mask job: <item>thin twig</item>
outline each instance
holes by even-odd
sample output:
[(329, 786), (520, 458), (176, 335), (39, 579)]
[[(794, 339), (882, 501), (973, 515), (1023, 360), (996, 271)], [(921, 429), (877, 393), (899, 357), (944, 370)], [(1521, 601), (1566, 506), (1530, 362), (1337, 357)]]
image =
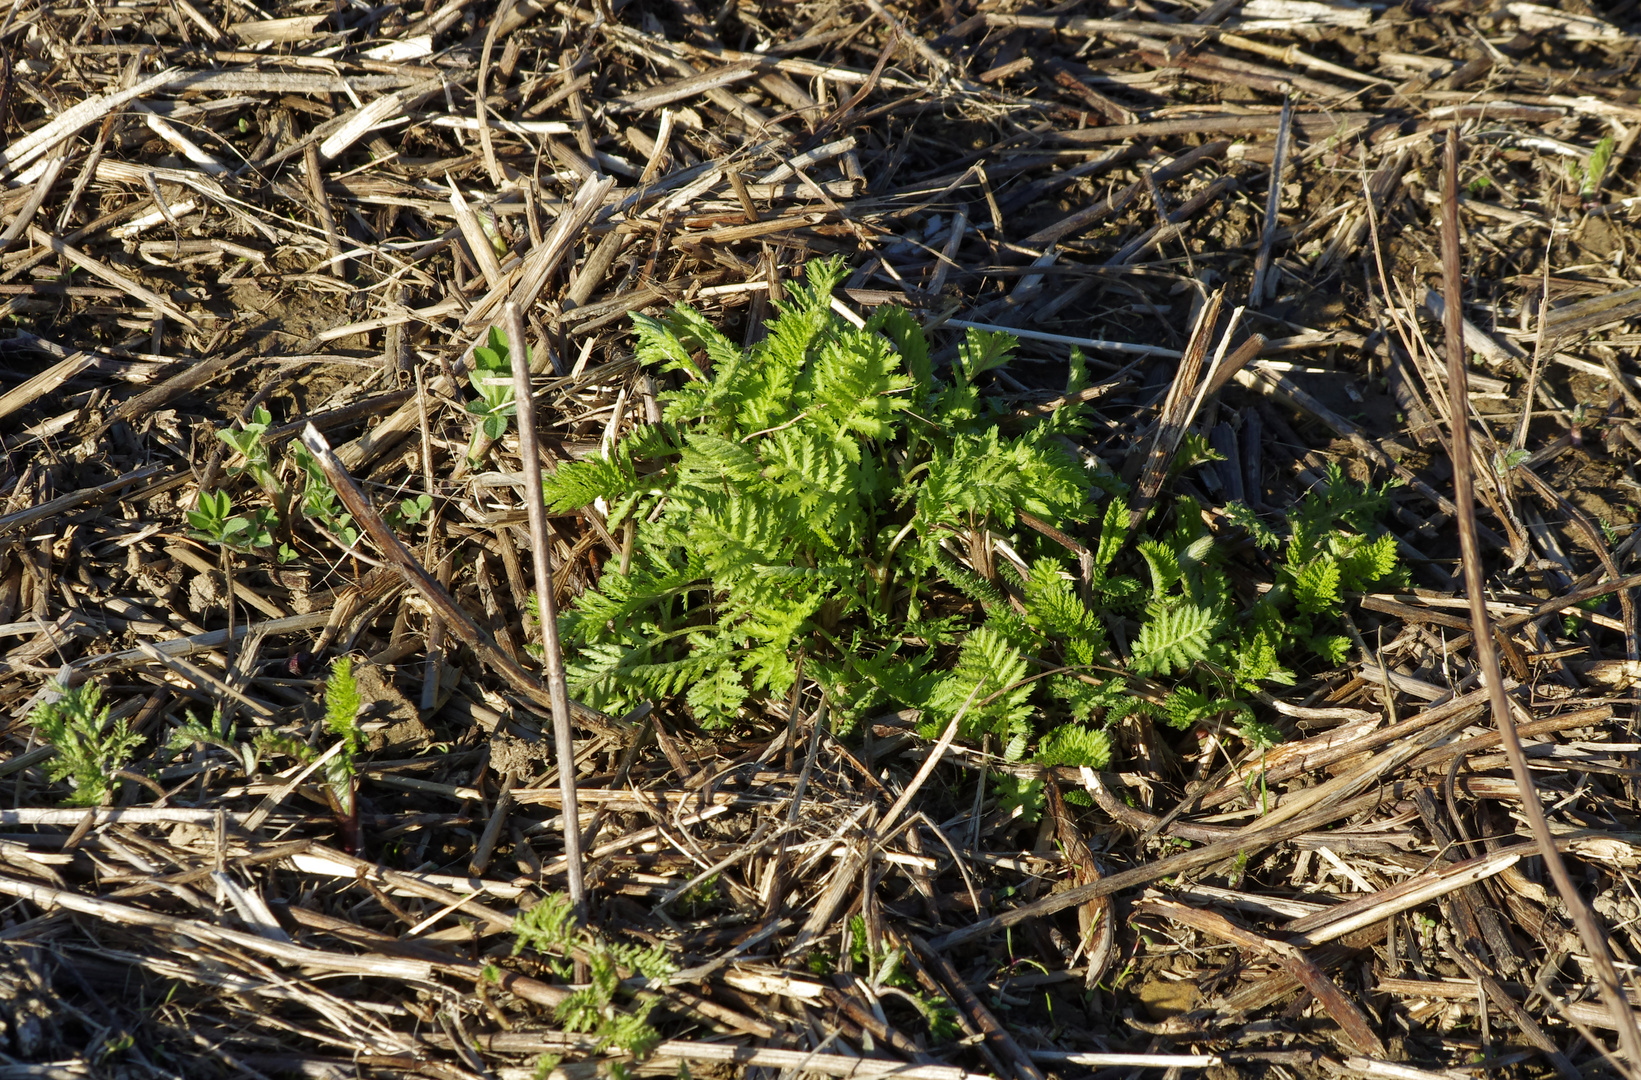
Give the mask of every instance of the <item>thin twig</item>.
[(509, 347), (525, 489), (524, 496), (531, 536), (533, 565), (552, 714), (555, 747), (563, 805), (564, 838), (570, 898), (579, 907), (583, 904), (584, 886), (576, 791), (575, 745), (558, 626), (547, 522), (523, 320), (517, 305), (508, 300), (503, 312)]
[(1458, 226), (1458, 132), (1450, 127), (1445, 145), (1441, 231), (1445, 303), (1444, 324), (1450, 392), (1455, 403), (1451, 427), (1451, 457), (1454, 474), (1454, 498), (1477, 664), (1483, 674), (1492, 711), (1514, 779), (1520, 788), (1524, 815), (1554, 883), (1594, 964), (1598, 990), (1614, 1021), (1631, 1076), (1641, 1075), (1641, 1032), (1625, 995), (1599, 922), (1572, 879), (1556, 846), (1510, 712), (1486, 604), (1486, 588), (1477, 533), (1469, 427), (1463, 404), (1468, 401), (1468, 373), (1463, 336), (1461, 254)]

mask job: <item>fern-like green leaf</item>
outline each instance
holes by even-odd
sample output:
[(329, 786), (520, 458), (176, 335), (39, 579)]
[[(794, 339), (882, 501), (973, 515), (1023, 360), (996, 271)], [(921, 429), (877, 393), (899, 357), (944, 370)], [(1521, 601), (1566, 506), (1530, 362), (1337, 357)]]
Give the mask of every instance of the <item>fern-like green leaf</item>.
[(1182, 571), (1179, 556), (1168, 544), (1157, 540), (1146, 540), (1137, 545), (1137, 549), (1144, 559), (1149, 569), (1151, 578), (1151, 594), (1154, 601), (1161, 601), (1181, 579)]
[(1187, 603), (1156, 609), (1135, 641), (1130, 666), (1136, 673), (1168, 675), (1175, 669), (1183, 670), (1206, 657), (1216, 625), (1216, 620), (1212, 611)]
[(1298, 569), (1294, 576), (1294, 599), (1299, 611), (1308, 614), (1336, 613), (1342, 603), (1340, 566), (1331, 555), (1324, 553)]
[(1268, 681), (1288, 685), (1294, 684), (1294, 675), (1282, 666), (1277, 652), (1281, 634), (1269, 628), (1261, 627), (1248, 634), (1239, 644), (1229, 666), (1239, 685), (1252, 689), (1259, 683)]
[(1039, 746), (1037, 761), (1044, 766), (1085, 766), (1095, 769), (1103, 769), (1109, 764), (1111, 755), (1111, 740), (1106, 730), (1092, 729), (1077, 723), (1068, 723), (1056, 727), (1044, 736)]
[(999, 775), (994, 783), (994, 791), (997, 797), (997, 808), (1006, 818), (1027, 825), (1035, 824), (1039, 820), (1044, 800), (1042, 779), (1029, 779), (1005, 772)]
[(900, 355), (903, 366), (913, 381), (914, 387), (920, 394), (926, 395), (932, 389), (933, 377), (927, 338), (921, 326), (910, 312), (897, 306), (885, 305), (877, 309), (867, 327), (869, 331), (881, 330), (894, 344)]
[(1014, 730), (1031, 712), (1031, 686), (1022, 684), (1028, 669), (1019, 649), (991, 626), (982, 626), (971, 632), (964, 642), (955, 671), (935, 687), (925, 707), (934, 724), (925, 723), (925, 729), (935, 733), (967, 706), (962, 730), (969, 733), (991, 732), (1012, 739)]
[[(602, 496), (612, 507), (629, 499), (645, 485), (637, 473), (631, 455), (620, 447), (610, 456), (597, 454), (581, 460), (562, 462), (554, 472), (543, 477), (543, 493), (550, 513), (565, 514), (589, 505)], [(620, 517), (613, 511), (609, 517), (612, 524), (618, 523)]]
[(725, 726), (733, 721), (746, 698), (748, 691), (742, 680), (740, 672), (734, 666), (724, 665), (716, 668), (688, 689), (686, 702), (705, 727)]
[(55, 748), (57, 753), (44, 764), (48, 778), (54, 782), (70, 779), (75, 787), (64, 801), (64, 805), (89, 807), (101, 805), (113, 792), (115, 773), (126, 768), (142, 738), (131, 730), (128, 718), (108, 724), (109, 707), (103, 704), (100, 687), (93, 681), (70, 688), (55, 683), (56, 700), (37, 705), (29, 717), (41, 739)]
[(1042, 558), (1032, 563), (1030, 576), (1023, 582), (1027, 622), (1050, 639), (1059, 641), (1068, 664), (1087, 665), (1095, 663), (1105, 649), (1104, 632), (1097, 619), (1076, 594), (1071, 580), (1056, 560)]
[(1239, 713), (1251, 716), (1251, 710), (1245, 703), (1232, 699), (1221, 698), (1187, 687), (1178, 687), (1169, 697), (1164, 706), (1164, 715), (1171, 726), (1181, 730), (1231, 713)]
[(812, 386), (808, 414), (820, 425), (850, 439), (840, 439), (838, 444), (854, 461), (859, 459), (859, 439), (880, 440), (890, 436), (892, 415), (909, 407), (913, 380), (899, 370), (898, 358), (891, 352), (886, 341), (878, 335), (852, 330), (827, 342), (812, 370)]
[(1308, 644), (1312, 651), (1335, 666), (1342, 665), (1348, 661), (1351, 643), (1350, 638), (1344, 635), (1317, 634), (1309, 638)]
[(1392, 576), (1397, 569), (1396, 538), (1387, 532), (1372, 540), (1356, 536), (1349, 537), (1347, 542), (1336, 545), (1334, 553), (1339, 558), (1341, 574), (1341, 588), (1347, 591), (1356, 591), (1368, 588), (1375, 583)]
[(334, 661), (326, 685), (325, 701), (326, 711), (325, 719), (327, 728), (333, 733), (349, 741), (350, 746), (356, 746), (359, 735), (357, 717), (363, 702), (357, 681), (353, 675), (351, 658), (344, 656)]
[(1221, 508), (1222, 512), (1229, 521), (1247, 531), (1257, 547), (1264, 550), (1275, 550), (1280, 544), (1280, 539), (1275, 531), (1261, 519), (1252, 509), (1242, 502), (1233, 501), (1227, 503)]
[(959, 346), (959, 366), (965, 381), (972, 383), (983, 373), (1005, 366), (1010, 360), (1017, 345), (1017, 339), (1008, 333), (983, 331), (970, 328), (967, 332), (964, 340)]

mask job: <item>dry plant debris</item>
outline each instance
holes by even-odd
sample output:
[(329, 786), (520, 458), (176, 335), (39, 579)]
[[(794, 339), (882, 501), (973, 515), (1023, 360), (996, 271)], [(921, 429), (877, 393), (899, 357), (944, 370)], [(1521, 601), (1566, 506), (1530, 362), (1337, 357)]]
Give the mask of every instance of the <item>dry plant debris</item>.
[[(599, 1073), (879, 1076), (1308, 1076), (1641, 1075), (1633, 1018), (1613, 1011), (1641, 963), (1637, 767), (1641, 278), (1635, 277), (1641, 22), (1634, 3), (1442, 1), (1399, 6), (1295, 0), (654, 2), (18, 3), (0, 19), (0, 299), (9, 323), (0, 347), (0, 674), (10, 808), (0, 810), (0, 1071), (9, 1076), (592, 1076)], [(533, 557), (546, 553), (560, 611), (632, 556), (633, 534), (596, 504), (531, 525), (516, 410), (496, 348), (528, 341), (532, 411), (546, 468), (596, 457), (660, 416), (667, 384), (635, 357), (631, 316), (689, 303), (733, 341), (752, 345), (811, 261), (832, 255), (850, 268), (832, 303), (855, 323), (891, 303), (917, 314), (945, 371), (972, 330), (1009, 329), (1019, 352), (984, 383), (994, 413), (1024, 427), (1080, 404), (1089, 423), (1056, 437), (1123, 480), (1135, 519), (1171, 520), (1187, 495), (1250, 602), (1274, 582), (1258, 543), (1337, 467), (1362, 483), (1395, 482), (1388, 521), (1408, 583), (1346, 598), (1339, 659), (1236, 694), (1282, 742), (1242, 739), (1244, 712), (1221, 708), (1176, 731), (1142, 708), (1113, 724), (1107, 767), (1045, 766), (987, 739), (922, 739), (905, 709), (834, 729), (813, 677), (741, 702), (731, 723), (704, 731), (679, 693), (616, 715), (560, 700), (577, 740), (569, 778), (547, 738), (556, 695), (539, 656)], [(971, 535), (965, 565), (1000, 580), (1023, 531)], [(585, 924), (543, 899), (571, 886), (566, 818), (584, 850)], [(1098, 520), (1015, 523), (1086, 559)], [(1477, 495), (1476, 555), (1461, 567), (1458, 483)], [(1552, 842), (1566, 861), (1575, 908), (1552, 887), (1540, 853)], [(1545, 821), (1530, 827), (1511, 761), (1531, 772)], [(1133, 678), (1132, 695), (1162, 701), (1173, 685)], [(1444, 192), (1442, 148), (1458, 133), (1453, 184)], [(1123, 658), (1137, 623), (1108, 619)], [(1477, 649), (1468, 604), (1491, 620)]]

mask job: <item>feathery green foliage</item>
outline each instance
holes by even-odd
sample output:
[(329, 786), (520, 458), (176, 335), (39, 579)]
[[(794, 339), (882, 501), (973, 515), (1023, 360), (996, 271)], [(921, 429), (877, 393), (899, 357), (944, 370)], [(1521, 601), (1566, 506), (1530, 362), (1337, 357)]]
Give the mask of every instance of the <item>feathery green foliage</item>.
[(348, 760), (350, 770), (352, 761), (360, 748), (363, 733), (356, 718), (364, 701), (353, 673), (351, 657), (343, 656), (335, 660), (326, 683), (325, 702), (325, 726), (345, 742), (344, 751), (338, 756)]
[(54, 701), (37, 705), (30, 718), (41, 738), (56, 748), (57, 754), (46, 763), (47, 777), (53, 782), (69, 780), (75, 790), (63, 801), (68, 806), (95, 807), (103, 804), (111, 794), (115, 773), (127, 767), (142, 738), (130, 730), (129, 721), (123, 718), (112, 725), (108, 724), (109, 707), (103, 704), (100, 688), (92, 681), (71, 688), (56, 684), (54, 689), (60, 696)]
[(328, 730), (342, 741), (342, 748), (325, 763), (327, 781), (342, 814), (351, 817), (354, 811), (354, 795), (356, 759), (363, 742), (364, 734), (357, 717), (364, 702), (353, 673), (351, 657), (342, 656), (334, 661), (326, 683), (325, 700), (325, 724)]
[[(704, 728), (729, 726), (749, 705), (789, 693), (802, 654), (805, 674), (819, 681), (841, 726), (888, 706), (920, 710), (922, 732), (933, 737), (960, 715), (963, 739), (992, 738), (1007, 760), (1023, 759), (1035, 741), (1040, 762), (1101, 767), (1110, 761), (1110, 725), (1143, 712), (1182, 726), (1251, 715), (1235, 689), (1294, 679), (1285, 665), (1302, 648), (1338, 656), (1329, 634), (1346, 592), (1395, 573), (1394, 541), (1373, 531), (1385, 497), (1333, 476), (1294, 513), (1275, 588), (1250, 607), (1230, 588), (1225, 551), (1196, 503), (1184, 498), (1132, 528), (1123, 484), (1096, 460), (1079, 461), (1060, 434), (1079, 430), (1081, 406), (1070, 406), (1019, 432), (980, 391), (987, 373), (1009, 363), (1015, 343), (1009, 336), (969, 331), (949, 369), (936, 376), (923, 330), (907, 311), (882, 306), (858, 328), (831, 309), (831, 293), (847, 271), (837, 260), (812, 263), (786, 294), (764, 340), (744, 350), (686, 306), (660, 320), (636, 314), (638, 357), (674, 377), (661, 423), (639, 428), (602, 455), (563, 464), (544, 484), (550, 507), (561, 513), (603, 498), (611, 527), (631, 521), (637, 533), (626, 573), (614, 562), (561, 620), (572, 690), (596, 707), (620, 711), (646, 698), (679, 698)], [(1090, 537), (1086, 572), (1059, 545), (1022, 524), (1022, 512)], [(1269, 548), (1276, 534), (1245, 506), (1224, 515)], [(1133, 692), (1131, 679), (1164, 678), (1177, 687), (1163, 707)], [(1076, 363), (1072, 388), (1087, 378)]]
[(864, 975), (880, 999), (888, 1000), (891, 996), (900, 998), (913, 1006), (926, 1024), (930, 1040), (937, 1044), (949, 1043), (961, 1035), (956, 1010), (946, 997), (923, 992), (916, 979), (903, 968), (904, 951), (881, 946), (875, 951), (870, 949), (864, 916), (857, 914), (849, 918), (849, 954), (857, 973)]
[[(341, 746), (324, 763), (325, 780), (337, 818), (342, 825), (350, 847), (357, 847), (356, 778), (357, 758), (364, 745), (365, 733), (358, 720), (359, 713), (366, 704), (353, 671), (351, 657), (336, 658), (326, 681), (324, 728), (340, 740)], [(295, 735), (265, 730), (255, 740), (252, 751), (246, 751), (246, 761), (253, 765), (267, 755), (280, 754), (310, 763), (320, 756), (320, 752)], [(201, 732), (182, 728), (174, 738), (222, 745), (212, 738), (197, 738)]]
[(569, 1031), (593, 1032), (597, 1040), (595, 1052), (613, 1047), (643, 1059), (660, 1041), (660, 1035), (646, 1020), (659, 999), (643, 994), (626, 1010), (619, 1003), (623, 997), (633, 997), (622, 988), (623, 971), (652, 980), (666, 980), (677, 968), (661, 946), (640, 947), (614, 942), (582, 926), (575, 916), (574, 905), (566, 894), (554, 892), (514, 917), (514, 956), (528, 949), (541, 954), (566, 980), (572, 972), (572, 959), (585, 959), (590, 975), (588, 984), (573, 993), (555, 1009), (555, 1017)]
[(176, 752), (184, 752), (196, 745), (213, 747), (227, 752), (239, 764), (247, 776), (256, 774), (260, 761), (260, 748), (256, 742), (243, 743), (239, 740), (237, 726), (227, 721), (219, 709), (214, 709), (209, 722), (201, 723), (191, 717), (174, 729), (167, 743), (167, 749)]

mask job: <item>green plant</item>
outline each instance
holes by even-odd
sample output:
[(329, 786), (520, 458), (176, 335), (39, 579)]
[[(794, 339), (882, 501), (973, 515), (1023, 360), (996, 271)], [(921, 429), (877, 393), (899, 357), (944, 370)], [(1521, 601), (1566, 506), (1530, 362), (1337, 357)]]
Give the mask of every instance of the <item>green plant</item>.
[[(1282, 562), (1277, 566), (1277, 586), (1254, 607), (1253, 619), (1267, 639), (1285, 645), (1302, 644), (1335, 665), (1345, 662), (1349, 639), (1329, 632), (1343, 612), (1344, 594), (1382, 582), (1398, 582), (1405, 576), (1397, 561), (1395, 537), (1375, 525), (1388, 506), (1389, 483), (1377, 490), (1347, 481), (1337, 463), (1328, 467), (1322, 484), (1311, 491), (1289, 517), (1290, 531)], [(1282, 628), (1280, 638), (1275, 628), (1280, 619)], [(1288, 609), (1290, 601), (1297, 614)]]
[[(352, 549), (360, 532), (322, 468), (301, 444), (292, 445), (291, 460), (299, 480), (294, 487), (282, 480), (266, 439), (273, 421), (267, 409), (258, 407), (241, 427), (218, 432), (218, 437), (239, 456), (240, 462), (228, 468), (230, 476), (249, 475), (271, 499), (274, 506), (234, 517), (230, 498), (225, 491), (202, 493), (199, 508), (187, 516), (196, 536), (242, 552), (274, 544), (273, 529), (281, 523), (289, 524), (293, 501), (304, 518), (343, 547)], [(489, 397), (473, 405), (484, 417), (484, 430), (493, 438), (499, 435), (512, 408), (510, 391), (503, 395), (490, 375), (508, 376), (504, 342), (498, 359), (495, 349), (481, 349), (483, 370), (473, 372), (474, 385)], [(404, 498), (384, 510), (383, 516), (395, 529), (419, 524), (432, 508), (432, 497), (425, 494)], [(300, 557), (290, 543), (280, 543), (277, 559), (283, 565)]]
[(505, 259), (509, 253), (509, 245), (506, 238), (502, 236), (495, 213), (487, 206), (481, 204), (473, 207), (475, 214), (486, 237), (498, 257)]
[(540, 953), (561, 977), (568, 978), (572, 970), (571, 960), (580, 959), (586, 963), (590, 981), (555, 1007), (555, 1017), (567, 1031), (585, 1031), (596, 1036), (595, 1052), (613, 1047), (642, 1059), (660, 1042), (660, 1034), (646, 1022), (658, 999), (640, 994), (626, 1011), (617, 1002), (634, 996), (623, 986), (623, 970), (650, 980), (666, 980), (677, 968), (659, 945), (640, 948), (611, 941), (581, 924), (567, 895), (554, 892), (514, 917), (515, 956), (527, 949)]
[(344, 509), (338, 494), (316, 459), (301, 444), (293, 446), (294, 460), (303, 478), (300, 503), (303, 513), (345, 546), (350, 549), (357, 541), (359, 533), (350, 514)]
[(353, 675), (351, 658), (343, 656), (335, 660), (326, 683), (324, 720), (326, 728), (341, 741), (341, 748), (326, 764), (327, 780), (342, 816), (356, 820), (357, 814), (355, 791), (356, 758), (362, 747), (364, 735), (358, 721), (358, 715), (363, 704), (357, 681)]
[[(1020, 437), (1004, 437), (979, 392), (978, 378), (1008, 361), (1012, 342), (1000, 336), (970, 334), (949, 382), (936, 382), (922, 331), (905, 311), (883, 308), (860, 330), (841, 320), (828, 306), (842, 263), (814, 263), (762, 343), (743, 353), (690, 308), (678, 307), (665, 322), (638, 316), (640, 358), (682, 375), (686, 385), (666, 395), (665, 420), (622, 439), (610, 455), (566, 464), (546, 483), (550, 503), (560, 511), (605, 497), (612, 525), (630, 517), (638, 522), (631, 574), (608, 573), (565, 620), (577, 690), (600, 702), (682, 693), (698, 720), (711, 727), (731, 722), (750, 693), (784, 694), (791, 685), (800, 644), (845, 723), (886, 698), (924, 707), (930, 728), (947, 723), (978, 685), (982, 693), (966, 718), (965, 735), (995, 729), (1011, 744), (1028, 734), (1031, 688), (1013, 685), (1028, 666), (1008, 637), (961, 614), (967, 594), (994, 605), (1005, 595), (994, 564), (993, 537), (1014, 531), (1019, 509), (1062, 522), (1086, 517), (1090, 485), (1084, 468), (1040, 427)], [(955, 644), (962, 655), (947, 671), (939, 663)]]
[(202, 724), (192, 718), (176, 727), (166, 745), (173, 752), (184, 752), (196, 745), (212, 746), (228, 752), (241, 767), (247, 776), (255, 773), (261, 760), (257, 743), (240, 743), (236, 726), (226, 721), (220, 709), (214, 709), (209, 722)]
[[(704, 728), (733, 724), (748, 703), (789, 693), (801, 652), (806, 674), (820, 682), (841, 728), (885, 705), (920, 709), (922, 733), (936, 736), (962, 711), (961, 737), (993, 736), (1007, 761), (1024, 759), (1035, 739), (1041, 763), (1102, 767), (1110, 761), (1109, 726), (1140, 712), (1183, 727), (1231, 716), (1254, 746), (1274, 740), (1276, 729), (1256, 722), (1237, 690), (1295, 678), (1284, 663), (1306, 646), (1337, 663), (1345, 640), (1328, 635), (1346, 592), (1394, 571), (1394, 540), (1376, 535), (1371, 516), (1385, 501), (1333, 474), (1288, 517), (1292, 527), (1272, 591), (1250, 606), (1229, 586), (1226, 551), (1192, 500), (1164, 503), (1136, 527), (1118, 479), (1073, 457), (1060, 436), (1080, 429), (1080, 407), (1063, 408), (1022, 432), (980, 393), (985, 374), (1008, 363), (1015, 343), (1008, 336), (969, 332), (947, 374), (937, 378), (923, 331), (908, 312), (883, 306), (858, 328), (831, 310), (831, 293), (846, 269), (834, 261), (811, 263), (760, 343), (743, 351), (689, 307), (676, 307), (664, 321), (636, 315), (639, 359), (678, 376), (660, 424), (637, 428), (605, 454), (564, 464), (544, 483), (549, 504), (558, 513), (605, 499), (611, 526), (632, 521), (636, 537), (626, 573), (614, 562), (561, 620), (572, 687), (588, 704), (621, 712), (645, 698), (679, 697)], [(1072, 531), (1086, 521), (1095, 529), (1086, 573), (1075, 574), (1062, 546), (1023, 524), (1022, 512)], [(1278, 535), (1244, 506), (1225, 512), (1271, 549)], [(1132, 684), (1154, 676), (1171, 684), (1142, 697)], [(1206, 458), (1206, 445), (1189, 442), (1180, 461)], [(1017, 783), (1006, 795), (1024, 807), (1034, 794)], [(1127, 654), (1110, 644), (1113, 625), (1124, 627)]]
[[(477, 400), (466, 402), (466, 408), (478, 421), (469, 455), (476, 454), (480, 432), (491, 441), (499, 439), (506, 429), (507, 419), (515, 411), (510, 348), (505, 335), (498, 327), (490, 327), (486, 346), (474, 347), (472, 365), (468, 372), (470, 385), (479, 396)], [(528, 350), (524, 361), (529, 364)]]
[(721, 899), (719, 875), (715, 873), (710, 875), (683, 893), (678, 900), (678, 904), (688, 911), (691, 918), (699, 917), (702, 909), (709, 907)]
[(1586, 165), (1582, 168), (1581, 173), (1575, 172), (1574, 179), (1580, 181), (1580, 195), (1587, 199), (1595, 195), (1604, 177), (1615, 150), (1616, 143), (1612, 136), (1604, 136), (1592, 151)]
[(1493, 462), (1494, 470), (1501, 475), (1505, 475), (1518, 467), (1527, 463), (1532, 458), (1532, 452), (1525, 449), (1499, 450), (1495, 455)]
[(1008, 773), (1002, 773), (994, 783), (994, 792), (997, 797), (997, 808), (1007, 819), (1016, 819), (1026, 825), (1036, 824), (1040, 817), (1043, 800), (1044, 782), (1040, 779), (1029, 779)]
[(243, 515), (234, 515), (231, 498), (226, 491), (200, 491), (197, 507), (185, 513), (192, 537), (214, 543), (234, 551), (248, 552), (252, 549), (271, 546), (273, 542), (272, 530), (278, 522), (276, 512), (271, 508), (262, 508)]
[(419, 524), (431, 510), (432, 498), (427, 493), (418, 496), (405, 498), (387, 508), (382, 515), (385, 521), (393, 528), (398, 529)]
[(100, 687), (91, 681), (73, 688), (54, 683), (51, 689), (57, 700), (37, 704), (30, 717), (40, 737), (55, 748), (58, 753), (45, 764), (48, 778), (53, 782), (69, 780), (74, 790), (64, 801), (64, 805), (92, 807), (102, 805), (111, 796), (115, 773), (125, 769), (142, 738), (131, 730), (127, 719), (108, 724), (109, 707), (103, 705)]
[(915, 979), (903, 968), (904, 955), (902, 950), (881, 948), (874, 952), (869, 949), (864, 917), (858, 914), (849, 919), (850, 954), (856, 968), (864, 969), (874, 990), (882, 997), (887, 993), (902, 998), (912, 1005), (927, 1025), (930, 1039), (937, 1044), (951, 1042), (960, 1036), (956, 1010), (945, 996), (923, 993)]
[[(356, 760), (366, 737), (357, 717), (365, 703), (352, 670), (352, 660), (346, 656), (335, 659), (326, 682), (324, 727), (341, 742), (324, 763), (327, 793), (350, 850), (358, 851), (360, 841), (356, 794)], [(264, 732), (256, 741), (256, 753), (281, 753), (305, 762), (312, 762), (320, 756), (319, 752), (299, 738), (284, 733)]]
[(94, 1063), (100, 1065), (131, 1049), (135, 1046), (135, 1037), (129, 1032), (122, 1031), (117, 1033), (110, 1033), (98, 1044), (91, 1056)]
[[(352, 549), (360, 533), (317, 461), (299, 443), (292, 446), (292, 460), (301, 483), (294, 489), (280, 478), (266, 439), (273, 420), (266, 408), (257, 407), (250, 420), (233, 429), (218, 432), (218, 437), (237, 454), (241, 462), (228, 468), (230, 476), (250, 475), (274, 505), (234, 516), (230, 496), (223, 490), (201, 493), (198, 508), (187, 515), (195, 536), (243, 553), (273, 545), (275, 527), (289, 527), (293, 497), (301, 514), (343, 547)], [(416, 523), (431, 505), (431, 498), (406, 499), (384, 515), (401, 523)], [(276, 557), (284, 565), (300, 556), (288, 542), (281, 542)]]
[(278, 478), (264, 437), (272, 424), (272, 418), (267, 409), (260, 406), (254, 410), (251, 420), (242, 422), (239, 429), (225, 429), (217, 432), (218, 438), (236, 452), (243, 460), (242, 464), (230, 467), (229, 474), (233, 476), (249, 474), (263, 490), (275, 499), (276, 505), (283, 517), (288, 499), (285, 487)]

